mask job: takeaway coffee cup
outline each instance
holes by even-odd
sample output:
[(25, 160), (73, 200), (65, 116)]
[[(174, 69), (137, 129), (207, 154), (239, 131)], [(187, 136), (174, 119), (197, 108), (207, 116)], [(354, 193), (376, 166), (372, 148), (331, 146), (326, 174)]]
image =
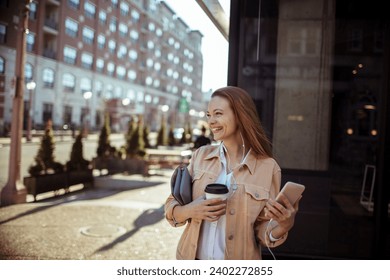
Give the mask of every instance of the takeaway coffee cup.
[(205, 189), (206, 199), (216, 198), (220, 198), (224, 200), (228, 198), (227, 197), (229, 192), (229, 190), (226, 185), (217, 183), (211, 183), (213, 184), (208, 184)]

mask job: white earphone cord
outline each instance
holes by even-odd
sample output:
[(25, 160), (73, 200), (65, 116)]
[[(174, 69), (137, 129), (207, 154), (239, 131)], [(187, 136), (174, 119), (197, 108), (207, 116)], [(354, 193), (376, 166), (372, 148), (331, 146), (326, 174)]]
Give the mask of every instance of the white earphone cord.
[(267, 236), (266, 236), (270, 226), (272, 219), (268, 222), (268, 224), (265, 231), (264, 236), (265, 243), (266, 245), (268, 250), (272, 256), (275, 261), (276, 259), (276, 258), (272, 251), (270, 247), (269, 248), (268, 240), (269, 236), (267, 239)]

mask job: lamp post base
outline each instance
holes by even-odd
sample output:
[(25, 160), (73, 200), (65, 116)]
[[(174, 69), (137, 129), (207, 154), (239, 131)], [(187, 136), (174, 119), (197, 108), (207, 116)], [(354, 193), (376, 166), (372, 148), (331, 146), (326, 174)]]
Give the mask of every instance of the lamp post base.
[(27, 191), (24, 185), (19, 181), (18, 181), (14, 183), (15, 184), (8, 182), (1, 191), (1, 202), (0, 206), (5, 206), (14, 204), (25, 203), (26, 201)]

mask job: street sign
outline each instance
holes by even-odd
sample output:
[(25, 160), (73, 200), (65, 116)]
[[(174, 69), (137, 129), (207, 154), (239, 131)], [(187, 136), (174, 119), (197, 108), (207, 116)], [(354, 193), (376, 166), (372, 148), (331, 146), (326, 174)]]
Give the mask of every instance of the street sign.
[(189, 104), (187, 100), (185, 99), (187, 98), (181, 98), (179, 101), (179, 112), (184, 113), (188, 113), (189, 111)]

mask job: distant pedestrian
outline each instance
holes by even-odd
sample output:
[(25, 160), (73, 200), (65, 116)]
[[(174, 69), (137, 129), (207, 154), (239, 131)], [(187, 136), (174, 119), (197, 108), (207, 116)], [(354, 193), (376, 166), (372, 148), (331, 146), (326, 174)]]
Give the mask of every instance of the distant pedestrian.
[(211, 144), (211, 140), (210, 138), (206, 136), (206, 127), (204, 126), (202, 126), (201, 131), (202, 132), (200, 136), (195, 140), (194, 144), (194, 148), (197, 149), (202, 146), (206, 145)]

